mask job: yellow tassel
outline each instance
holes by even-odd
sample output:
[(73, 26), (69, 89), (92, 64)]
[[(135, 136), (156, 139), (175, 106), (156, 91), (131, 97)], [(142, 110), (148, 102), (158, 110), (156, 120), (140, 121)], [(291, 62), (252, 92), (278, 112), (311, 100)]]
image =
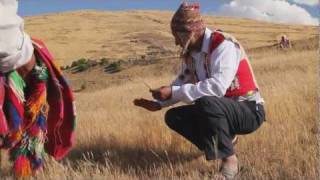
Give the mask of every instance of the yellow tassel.
[(38, 115), (41, 111), (43, 106), (45, 106), (47, 103), (47, 96), (46, 92), (42, 92), (44, 93), (39, 96), (41, 97), (37, 97), (33, 98), (35, 99), (34, 101), (32, 100), (27, 103), (28, 110), (29, 116), (31, 121), (28, 123), (30, 123), (29, 125), (34, 123)]

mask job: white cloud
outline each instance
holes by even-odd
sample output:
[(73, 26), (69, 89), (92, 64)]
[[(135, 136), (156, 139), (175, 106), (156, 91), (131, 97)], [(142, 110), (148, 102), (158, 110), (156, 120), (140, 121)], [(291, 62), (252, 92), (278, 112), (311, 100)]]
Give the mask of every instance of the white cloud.
[(291, 0), (294, 2), (300, 4), (305, 4), (310, 6), (314, 6), (319, 4), (319, 1), (317, 0)]
[(259, 20), (263, 20), (276, 22), (296, 24), (314, 25), (318, 25), (318, 19), (313, 17), (303, 8), (295, 4), (291, 4), (286, 1), (282, 0), (254, 0), (256, 1), (248, 0), (233, 0), (226, 4), (222, 5), (218, 11), (218, 15), (233, 16), (243, 17), (255, 19)]

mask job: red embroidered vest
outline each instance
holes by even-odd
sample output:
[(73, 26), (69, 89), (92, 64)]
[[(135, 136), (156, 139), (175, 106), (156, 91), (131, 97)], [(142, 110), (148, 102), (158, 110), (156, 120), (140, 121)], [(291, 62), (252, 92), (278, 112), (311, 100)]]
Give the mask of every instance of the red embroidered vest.
[[(244, 96), (249, 95), (254, 91), (258, 89), (257, 83), (255, 81), (254, 75), (250, 64), (247, 58), (248, 57), (241, 59), (240, 62), (237, 72), (234, 79), (231, 84), (231, 85), (227, 90), (225, 96), (225, 97), (229, 97)], [(223, 34), (218, 32), (214, 32), (212, 35), (211, 45), (209, 51), (210, 55), (226, 38)]]

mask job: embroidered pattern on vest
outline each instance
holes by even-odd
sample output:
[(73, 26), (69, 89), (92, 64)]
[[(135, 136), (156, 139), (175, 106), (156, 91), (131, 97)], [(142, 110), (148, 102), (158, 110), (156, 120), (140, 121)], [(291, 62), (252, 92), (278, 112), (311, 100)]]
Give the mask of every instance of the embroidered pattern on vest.
[[(241, 96), (245, 96), (252, 95), (254, 91), (258, 89), (258, 85), (257, 84), (250, 64), (247, 56), (243, 48), (237, 40), (232, 36), (224, 32), (220, 32), (214, 31), (211, 36), (211, 43), (209, 46), (209, 51), (207, 55), (206, 53), (204, 64), (204, 68), (206, 72), (206, 78), (211, 78), (211, 61), (210, 56), (215, 49), (225, 40), (228, 40), (236, 44), (239, 48), (241, 52), (241, 58), (239, 66), (236, 74), (230, 86), (227, 90), (225, 96), (228, 97)], [(188, 55), (184, 60), (185, 66), (186, 64), (186, 69), (180, 74), (179, 79), (185, 83), (190, 83), (195, 84), (200, 80), (197, 74), (195, 65), (195, 61), (192, 56)]]
[(238, 75), (236, 75), (232, 82), (230, 87), (228, 88), (232, 91), (238, 89), (240, 89), (240, 85)]

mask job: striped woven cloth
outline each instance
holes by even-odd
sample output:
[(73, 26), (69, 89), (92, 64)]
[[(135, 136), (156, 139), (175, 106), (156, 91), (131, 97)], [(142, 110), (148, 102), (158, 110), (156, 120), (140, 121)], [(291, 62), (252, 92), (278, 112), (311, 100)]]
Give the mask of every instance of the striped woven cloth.
[(0, 134), (3, 139), (3, 143), (2, 147), (9, 150), (11, 159), (14, 161), (14, 172), (16, 177), (30, 177), (43, 167), (43, 159), (46, 153), (58, 160), (64, 157), (70, 150), (74, 142), (74, 133), (76, 118), (74, 104), (74, 100), (71, 89), (68, 85), (59, 68), (55, 65), (52, 57), (43, 43), (39, 40), (33, 39), (35, 50), (35, 54), (37, 58), (37, 63), (26, 83), (15, 70), (5, 74), (0, 74)]

